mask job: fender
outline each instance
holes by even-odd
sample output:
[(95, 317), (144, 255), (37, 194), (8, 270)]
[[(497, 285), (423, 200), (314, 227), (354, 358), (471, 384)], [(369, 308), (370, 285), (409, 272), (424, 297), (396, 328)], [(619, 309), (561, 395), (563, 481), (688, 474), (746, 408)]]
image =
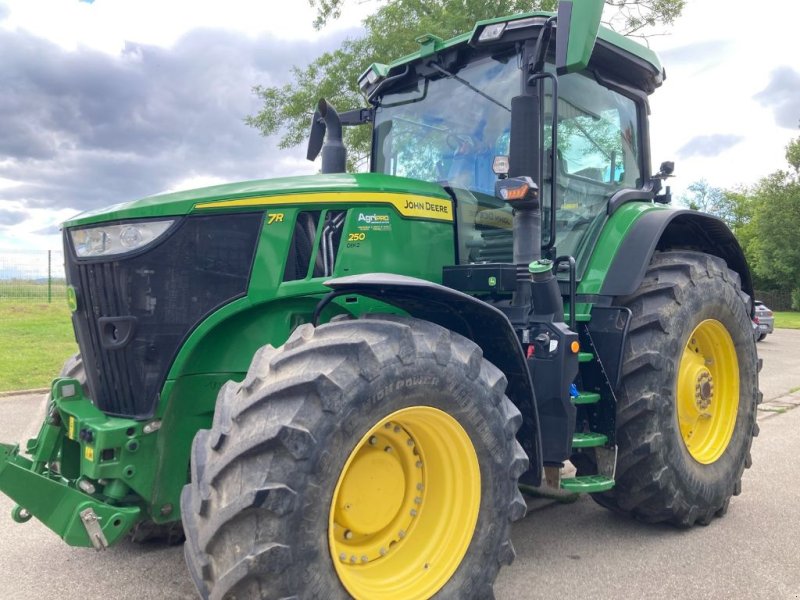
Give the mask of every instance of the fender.
[(473, 341), (483, 350), (484, 357), (504, 373), (508, 381), (506, 393), (523, 415), (523, 423), (517, 435), (530, 460), (530, 472), (537, 486), (541, 480), (542, 456), (539, 422), (531, 377), (520, 341), (508, 318), (494, 306), (463, 293), (422, 279), (386, 273), (371, 273), (348, 276), (329, 280), (324, 283), (333, 290), (318, 306), (314, 316), (334, 297), (346, 294), (356, 294), (376, 299), (402, 309), (414, 317), (440, 325)]
[[(680, 209), (676, 210), (653, 210), (644, 214), (637, 220), (617, 251), (602, 285), (599, 295), (615, 297), (632, 294), (641, 285), (647, 268), (655, 251), (681, 248), (697, 250), (725, 259), (729, 268), (740, 274), (742, 290), (752, 298), (754, 293), (751, 274), (741, 247), (732, 232), (722, 220), (714, 216), (691, 210)], [(749, 308), (752, 317), (753, 306), (752, 302)]]

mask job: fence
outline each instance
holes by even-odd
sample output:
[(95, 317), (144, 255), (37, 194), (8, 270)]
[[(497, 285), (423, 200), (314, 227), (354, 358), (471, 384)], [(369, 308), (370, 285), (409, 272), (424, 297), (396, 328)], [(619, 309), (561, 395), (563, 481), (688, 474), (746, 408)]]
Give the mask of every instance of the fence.
[(755, 290), (755, 299), (759, 300), (764, 303), (767, 307), (774, 311), (788, 311), (792, 310), (791, 290)]
[(0, 301), (61, 302), (65, 299), (66, 289), (63, 252), (46, 250), (38, 251), (0, 250)]

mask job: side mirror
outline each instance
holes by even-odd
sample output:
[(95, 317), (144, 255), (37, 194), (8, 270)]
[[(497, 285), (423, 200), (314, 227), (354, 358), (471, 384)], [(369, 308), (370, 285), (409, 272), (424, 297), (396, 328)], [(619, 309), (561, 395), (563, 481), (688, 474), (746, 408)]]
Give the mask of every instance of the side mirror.
[(561, 75), (582, 70), (588, 65), (592, 53), (599, 28), (604, 2), (603, 0), (560, 0), (558, 7), (557, 27), (556, 36), (556, 73)]
[(661, 163), (659, 170), (655, 177), (661, 179), (665, 179), (673, 175), (674, 171), (674, 161), (665, 161)]

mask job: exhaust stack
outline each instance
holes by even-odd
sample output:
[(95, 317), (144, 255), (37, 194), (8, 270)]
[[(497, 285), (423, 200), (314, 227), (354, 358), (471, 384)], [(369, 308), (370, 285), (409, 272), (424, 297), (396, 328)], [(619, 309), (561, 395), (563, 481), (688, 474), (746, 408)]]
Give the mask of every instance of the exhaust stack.
[(307, 155), (307, 160), (314, 161), (321, 152), (322, 156), (321, 173), (346, 173), (346, 149), (342, 140), (342, 126), (340, 118), (334, 107), (323, 98), (320, 98), (313, 117), (308, 146)]

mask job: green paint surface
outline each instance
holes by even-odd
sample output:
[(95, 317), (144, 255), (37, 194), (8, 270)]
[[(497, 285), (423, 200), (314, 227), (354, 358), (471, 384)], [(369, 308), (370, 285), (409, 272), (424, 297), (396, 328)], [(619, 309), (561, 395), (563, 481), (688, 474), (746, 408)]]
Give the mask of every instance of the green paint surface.
[[(607, 221), (599, 237), (577, 289), (577, 294), (598, 294), (600, 290), (610, 267), (622, 242), (631, 230), (636, 221), (644, 214), (653, 210), (670, 210), (662, 205), (657, 205), (647, 202), (630, 202), (621, 206)], [(577, 312), (585, 312), (580, 304)]]
[(266, 196), (274, 196), (323, 192), (378, 192), (401, 193), (446, 198), (450, 198), (440, 186), (422, 181), (373, 173), (361, 173), (355, 174), (340, 173), (336, 174), (322, 174), (240, 182), (153, 196), (82, 213), (63, 223), (63, 227), (96, 224), (125, 219), (168, 217), (189, 214), (198, 203)]

